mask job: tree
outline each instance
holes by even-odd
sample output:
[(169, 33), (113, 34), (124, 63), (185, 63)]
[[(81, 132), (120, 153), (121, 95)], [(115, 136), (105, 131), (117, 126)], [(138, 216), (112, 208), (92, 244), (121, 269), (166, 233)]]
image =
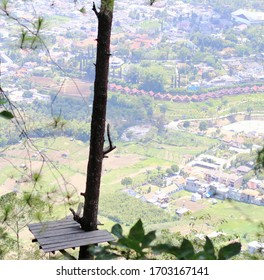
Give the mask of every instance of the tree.
[(133, 181), (131, 177), (126, 177), (121, 180), (121, 184), (127, 187), (127, 186), (131, 185)]
[(178, 165), (174, 164), (171, 166), (171, 170), (175, 173), (179, 171), (179, 169)]
[[(40, 221), (46, 212), (48, 212), (49, 205), (44, 199), (44, 198), (32, 192), (32, 193), (25, 192), (21, 195), (17, 195), (16, 193), (8, 193), (0, 197), (0, 219), (2, 224), (8, 228), (14, 233), (16, 237), (15, 242), (16, 244), (17, 258), (20, 259), (21, 249), (20, 235), (22, 230), (37, 216)], [(6, 238), (9, 238), (5, 235), (2, 235)], [(36, 179), (37, 181), (37, 174), (35, 174)]]
[(263, 172), (264, 170), (264, 146), (262, 149), (258, 151), (257, 156), (255, 170), (257, 172)]
[(142, 84), (140, 85), (140, 89), (142, 89), (146, 91), (163, 92), (164, 90), (164, 79), (162, 74), (160, 73), (146, 72), (143, 76), (142, 80)]
[(167, 175), (170, 176), (174, 175), (174, 171), (170, 168), (167, 168), (166, 171)]
[(208, 127), (207, 128), (207, 123), (205, 121), (201, 121), (203, 122), (200, 122), (199, 126), (199, 130), (202, 131), (206, 131)]
[(166, 104), (162, 104), (161, 106), (160, 104), (160, 112), (165, 115), (168, 109), (168, 108)]
[[(83, 230), (88, 231), (97, 230), (97, 219), (99, 203), (99, 198), (103, 158), (116, 147), (112, 145), (112, 142), (110, 136), (109, 125), (108, 128), (107, 134), (109, 142), (109, 147), (104, 149), (104, 140), (106, 122), (107, 92), (109, 68), (110, 48), (110, 43), (114, 5), (114, 0), (102, 0), (99, 12), (93, 3), (93, 9), (98, 21), (97, 46), (97, 53), (95, 67), (94, 97), (93, 104), (93, 108), (91, 124), (91, 133), (89, 155), (87, 170), (86, 186), (85, 191), (82, 195), (84, 196), (84, 201), (83, 218), (77, 217), (74, 212), (74, 216), (80, 223)], [(91, 258), (88, 250), (88, 246), (81, 246), (79, 254), (79, 259), (87, 259)]]
[(125, 73), (125, 78), (127, 82), (134, 84), (140, 83), (139, 82), (140, 75), (139, 68), (137, 66), (133, 65), (131, 65), (127, 70), (126, 75)]
[(186, 128), (188, 128), (190, 125), (190, 121), (184, 121), (183, 123), (183, 127)]

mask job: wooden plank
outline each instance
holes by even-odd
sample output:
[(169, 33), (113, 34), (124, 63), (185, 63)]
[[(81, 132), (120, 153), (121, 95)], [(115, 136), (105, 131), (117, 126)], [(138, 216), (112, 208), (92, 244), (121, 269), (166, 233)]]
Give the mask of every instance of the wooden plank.
[(56, 244), (49, 244), (41, 246), (44, 251), (45, 252), (49, 252), (56, 251), (64, 249), (73, 248), (88, 245), (100, 243), (105, 242), (113, 241), (115, 240), (110, 234), (107, 236), (96, 237), (88, 238), (84, 238), (79, 240), (68, 242), (63, 242)]
[(63, 226), (72, 225), (78, 225), (80, 226), (76, 221), (67, 219), (64, 220), (57, 221), (45, 222), (41, 223), (33, 224), (28, 225), (29, 229), (32, 230), (46, 228), (54, 228)]
[(35, 224), (31, 224), (28, 226), (30, 230), (39, 244), (41, 249), (45, 252), (54, 252), (60, 250), (71, 248), (79, 247), (85, 245), (95, 244), (105, 242), (114, 241), (115, 239), (108, 231), (104, 230), (98, 230), (86, 232), (82, 230), (80, 226), (76, 221), (68, 219), (63, 220), (54, 221)]
[(75, 232), (81, 230), (81, 228), (77, 225), (67, 225), (69, 226), (64, 226), (53, 228), (46, 228), (30, 230), (35, 237), (38, 238), (39, 236), (46, 235), (51, 235), (55, 233), (56, 232)]
[(32, 232), (35, 237), (37, 237), (37, 239), (45, 237), (54, 236), (59, 236), (69, 234), (74, 234), (78, 233), (82, 231), (80, 228), (78, 228), (74, 227), (76, 228), (71, 228), (57, 229), (53, 231), (52, 230), (46, 231), (38, 231)]
[(81, 229), (80, 225), (77, 223), (73, 224), (62, 224), (59, 226), (52, 227), (48, 226), (44, 226), (41, 228), (29, 228), (32, 233), (41, 234), (47, 233), (48, 232), (52, 232), (60, 230), (75, 229)]
[(41, 245), (55, 243), (72, 241), (81, 239), (86, 238), (91, 238), (95, 237), (106, 236), (109, 234), (107, 231), (103, 230), (99, 230), (87, 232), (85, 232), (81, 230), (80, 232), (73, 234), (63, 234), (59, 236), (55, 236), (41, 237), (38, 238), (38, 241)]

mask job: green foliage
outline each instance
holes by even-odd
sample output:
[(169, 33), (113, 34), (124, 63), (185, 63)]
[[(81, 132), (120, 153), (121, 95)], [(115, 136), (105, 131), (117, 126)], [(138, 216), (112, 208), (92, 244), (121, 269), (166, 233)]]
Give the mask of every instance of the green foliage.
[(184, 121), (183, 123), (183, 127), (186, 128), (188, 128), (190, 125), (190, 121)]
[(165, 244), (157, 245), (154, 249), (161, 253), (166, 253), (172, 255), (177, 259), (182, 260), (225, 260), (230, 259), (235, 256), (239, 254), (241, 250), (241, 243), (237, 242), (232, 243), (227, 245), (223, 247), (219, 250), (218, 255), (215, 252), (214, 244), (212, 242), (207, 236), (206, 241), (203, 247), (203, 250), (196, 252), (192, 243), (192, 242), (184, 238), (180, 246), (173, 246)]
[(3, 227), (0, 227), (0, 260), (4, 259), (5, 255), (13, 249), (14, 245), (14, 241)]
[(171, 170), (175, 173), (179, 171), (179, 166), (175, 164), (174, 163), (171, 167)]
[(8, 14), (7, 10), (8, 2), (10, 0), (2, 0), (1, 3), (1, 7), (0, 8), (7, 14)]
[(121, 180), (121, 184), (125, 186), (131, 185), (133, 181), (131, 177), (126, 177)]
[(104, 10), (108, 10), (112, 12), (113, 12), (114, 6), (114, 0), (102, 0), (101, 3), (101, 9)]
[[(4, 118), (5, 119), (9, 120), (13, 118), (14, 118), (13, 114), (10, 112), (6, 110), (4, 110), (0, 112), (0, 117)], [(0, 98), (0, 105), (3, 105), (7, 103), (7, 100)], [(0, 88), (0, 93), (2, 90), (0, 86)]]
[(264, 146), (262, 149), (257, 152), (257, 157), (256, 161), (255, 170), (257, 172), (263, 172), (264, 170)]
[(206, 122), (205, 121), (201, 121), (203, 122), (200, 122), (199, 126), (199, 130), (202, 131), (206, 131), (208, 127)]
[(213, 243), (207, 236), (201, 251), (197, 250), (192, 242), (184, 237), (179, 247), (168, 244), (153, 244), (156, 239), (156, 231), (151, 231), (146, 234), (141, 218), (130, 228), (128, 235), (124, 235), (123, 230), (120, 224), (117, 224), (112, 227), (111, 233), (117, 237), (117, 241), (113, 242), (108, 246), (104, 247), (100, 247), (93, 251), (97, 259), (113, 259), (117, 258), (134, 259), (160, 259), (164, 254), (172, 256), (173, 259), (182, 260), (225, 260), (230, 259), (239, 254), (241, 250), (241, 244), (238, 242), (231, 243), (221, 248), (217, 254)]
[(5, 119), (9, 120), (13, 118), (14, 118), (13, 114), (10, 112), (6, 110), (4, 110), (0, 112), (0, 117), (4, 118)]
[(139, 199), (128, 195), (122, 192), (118, 191), (110, 193), (104, 193), (104, 188), (100, 195), (100, 205), (104, 206), (99, 208), (99, 215), (105, 217), (106, 217), (112, 221), (119, 223), (123, 223), (129, 226), (133, 224), (136, 217), (144, 217), (144, 221), (148, 224), (155, 224), (167, 222), (171, 222), (175, 220), (170, 214), (156, 206), (155, 205), (143, 202)]
[(82, 14), (86, 14), (87, 12), (85, 7), (83, 7), (79, 10)]
[[(48, 212), (49, 203), (43, 199), (40, 195), (32, 191), (33, 192), (25, 192), (21, 194), (9, 193), (0, 197), (0, 220), (2, 224), (5, 228), (7, 233), (14, 234), (15, 238), (15, 242), (16, 248), (14, 249), (17, 254), (17, 258), (20, 259), (22, 250), (21, 249), (20, 234), (21, 230), (25, 228), (29, 222), (36, 218), (44, 217), (45, 213), (49, 213)], [(0, 240), (1, 243), (1, 237)]]
[(237, 242), (234, 242), (224, 247), (219, 250), (218, 259), (221, 260), (225, 260), (230, 259), (240, 253), (241, 249), (241, 244)]

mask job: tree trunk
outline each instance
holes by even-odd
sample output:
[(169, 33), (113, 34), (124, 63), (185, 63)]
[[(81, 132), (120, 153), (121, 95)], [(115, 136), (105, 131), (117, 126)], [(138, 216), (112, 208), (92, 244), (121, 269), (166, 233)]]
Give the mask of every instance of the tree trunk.
[[(107, 92), (109, 68), (110, 48), (110, 41), (112, 24), (113, 10), (113, 0), (102, 0), (100, 11), (98, 12), (94, 3), (93, 8), (98, 20), (97, 54), (96, 58), (95, 71), (94, 94), (93, 108), (91, 126), (90, 148), (89, 153), (89, 159), (87, 169), (86, 189), (84, 194), (84, 209), (81, 224), (82, 228), (86, 231), (97, 230), (97, 220), (99, 200), (102, 166), (104, 155), (104, 140), (106, 120), (107, 96)], [(79, 259), (91, 259), (90, 255), (88, 251), (88, 246), (81, 246), (79, 254)]]

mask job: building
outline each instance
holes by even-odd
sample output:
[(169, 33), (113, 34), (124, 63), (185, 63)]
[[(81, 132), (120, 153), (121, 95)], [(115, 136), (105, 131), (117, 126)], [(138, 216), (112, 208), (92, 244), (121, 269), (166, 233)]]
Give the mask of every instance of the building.
[(229, 188), (225, 186), (225, 185), (218, 182), (212, 182), (210, 185), (208, 194), (212, 194), (208, 197), (212, 197), (212, 196), (223, 200), (228, 198), (229, 196)]
[(185, 190), (192, 192), (198, 192), (199, 188), (200, 190), (201, 184), (197, 178), (195, 177), (189, 177), (185, 179), (187, 180), (186, 181)]
[(253, 241), (249, 243), (248, 244), (248, 251), (250, 254), (254, 254), (259, 252), (263, 253), (264, 251), (264, 243), (261, 243), (257, 241)]
[(239, 24), (254, 25), (264, 24), (264, 12), (249, 11), (249, 10), (240, 9), (236, 11), (235, 11), (232, 13), (231, 14), (232, 19)]
[(257, 197), (261, 194), (258, 191), (250, 189), (246, 189), (241, 192), (241, 201), (248, 203), (254, 203), (255, 205)]
[(259, 180), (253, 178), (249, 180), (247, 184), (248, 188), (251, 189), (255, 190), (256, 189), (260, 189), (262, 186), (262, 182)]
[(209, 155), (205, 154), (203, 154), (198, 157), (197, 158), (197, 159), (192, 162), (192, 166), (196, 166), (201, 167), (206, 169), (217, 170), (223, 168), (227, 161), (224, 159)]
[(180, 207), (182, 208), (178, 208), (175, 212), (177, 215), (181, 217), (185, 215), (191, 211), (189, 209), (185, 207)]
[(251, 171), (251, 168), (247, 166), (241, 166), (237, 168), (237, 173), (241, 175), (244, 175)]
[(193, 195), (192, 193), (191, 200), (191, 201), (195, 202), (201, 199), (202, 198), (201, 194), (195, 193)]
[(225, 186), (233, 188), (237, 188), (241, 187), (243, 181), (243, 177), (235, 174), (229, 174), (218, 170), (214, 171), (209, 170), (204, 173), (205, 175), (205, 179), (209, 184), (212, 182), (218, 182), (225, 185)]
[(193, 161), (192, 166), (195, 166), (211, 170), (217, 170), (219, 168), (218, 165), (211, 163), (203, 161), (198, 160), (194, 160), (196, 161)]

